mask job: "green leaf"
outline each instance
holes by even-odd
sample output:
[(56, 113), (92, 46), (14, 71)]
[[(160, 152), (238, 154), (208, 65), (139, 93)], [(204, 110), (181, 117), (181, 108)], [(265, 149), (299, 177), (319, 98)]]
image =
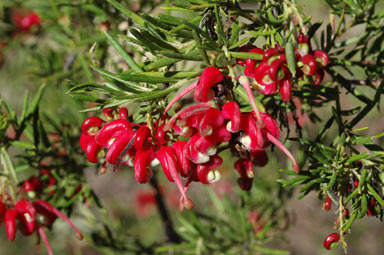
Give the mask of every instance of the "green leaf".
[(11, 144), (13, 146), (25, 149), (35, 149), (35, 147), (33, 143), (26, 141), (12, 141)]
[(360, 190), (356, 189), (351, 193), (349, 194), (345, 201), (345, 204), (349, 203), (348, 202), (359, 194), (359, 191)]
[(114, 0), (106, 0), (111, 4), (117, 9), (126, 15), (137, 23), (137, 24), (142, 25), (143, 25), (145, 21), (142, 17), (138, 15), (134, 12), (133, 12), (127, 8), (126, 8), (116, 1)]
[(24, 100), (22, 112), (19, 120), (18, 125), (22, 125), (21, 124), (24, 120), (27, 112), (28, 110), (29, 97), (29, 93), (27, 89), (24, 96)]
[(276, 255), (288, 255), (291, 253), (288, 251), (275, 249), (263, 247), (261, 247), (257, 245), (252, 245), (251, 247), (253, 251), (260, 252), (261, 254)]
[(296, 73), (296, 66), (295, 51), (293, 45), (291, 41), (288, 41), (285, 48), (285, 53), (287, 61), (288, 68), (293, 77), (295, 77)]
[(323, 23), (323, 21), (321, 20), (317, 21), (316, 23), (312, 24), (307, 34), (308, 37), (311, 38), (312, 38), (316, 31), (320, 28)]
[(241, 31), (241, 27), (237, 22), (233, 22), (235, 23), (232, 23), (232, 30), (231, 35), (229, 39), (228, 44), (228, 45), (231, 50), (231, 46), (237, 42), (238, 42), (239, 36)]
[(334, 185), (335, 184), (337, 175), (336, 176), (336, 172), (335, 170), (332, 174), (330, 181), (327, 186), (327, 191), (329, 191)]
[(161, 57), (161, 58), (154, 62), (147, 65), (142, 68), (146, 70), (144, 71), (151, 71), (162, 67), (171, 65), (180, 61), (181, 61), (181, 59), (169, 58), (165, 57)]
[(127, 86), (123, 86), (123, 89), (133, 93), (140, 93), (144, 91), (150, 91), (150, 89), (144, 87), (132, 82), (128, 81), (126, 81), (122, 79), (116, 75), (112, 73), (95, 66), (91, 66), (91, 68), (103, 76), (110, 79), (115, 80), (125, 85), (129, 85)]
[(104, 32), (104, 33), (108, 40), (111, 44), (116, 50), (119, 54), (130, 67), (137, 72), (143, 71), (140, 67), (134, 60), (124, 49), (116, 39), (115, 39), (105, 31)]
[(263, 55), (258, 53), (244, 52), (231, 52), (230, 50), (229, 54), (233, 57), (235, 58), (248, 59), (261, 60), (263, 59)]
[(349, 219), (345, 224), (342, 229), (343, 231), (344, 232), (345, 232), (351, 227), (355, 220), (357, 216), (358, 212), (357, 210), (355, 211), (354, 211)]
[(119, 77), (125, 80), (129, 81), (142, 82), (155, 83), (176, 82), (180, 80), (181, 79), (187, 78), (191, 78), (196, 76), (200, 73), (198, 72), (144, 72), (140, 73), (136, 73), (134, 74), (127, 73), (123, 73), (119, 74)]
[(380, 205), (383, 209), (384, 207), (384, 202), (383, 200), (380, 196), (375, 190), (369, 183), (367, 183), (367, 187), (372, 196), (373, 196)]
[(361, 194), (361, 204), (360, 202), (361, 206), (359, 215), (359, 219), (360, 218), (364, 217), (367, 211), (367, 209), (368, 203), (367, 198), (365, 194)]
[(3, 167), (3, 169), (6, 175), (9, 175), (14, 179), (15, 183), (18, 183), (18, 180), (16, 172), (13, 164), (9, 155), (7, 151), (3, 146), (0, 150), (0, 160)]
[(184, 53), (179, 53), (169, 52), (163, 51), (159, 52), (160, 54), (170, 58), (173, 58), (182, 60), (199, 61), (203, 61), (203, 60), (199, 53), (201, 53), (197, 50), (196, 50), (189, 53), (183, 54)]
[(34, 112), (37, 108), (40, 102), (44, 92), (45, 88), (45, 84), (42, 84), (33, 99), (25, 116), (25, 118), (27, 118), (34, 113)]

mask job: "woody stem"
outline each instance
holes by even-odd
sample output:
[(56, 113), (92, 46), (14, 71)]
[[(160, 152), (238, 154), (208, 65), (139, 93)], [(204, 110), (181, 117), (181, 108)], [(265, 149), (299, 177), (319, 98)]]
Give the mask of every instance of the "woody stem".
[(166, 234), (167, 234), (168, 238), (171, 242), (180, 243), (182, 239), (181, 238), (174, 229), (173, 224), (171, 220), (167, 211), (166, 207), (158, 182), (156, 174), (154, 173), (153, 177), (150, 179), (150, 183), (155, 190), (155, 197), (159, 213), (164, 224)]

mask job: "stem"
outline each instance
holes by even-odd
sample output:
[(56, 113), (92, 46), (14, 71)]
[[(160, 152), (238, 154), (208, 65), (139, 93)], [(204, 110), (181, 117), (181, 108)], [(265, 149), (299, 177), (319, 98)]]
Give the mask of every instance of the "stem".
[(267, 133), (267, 136), (268, 140), (269, 140), (283, 151), (292, 162), (292, 167), (296, 173), (299, 173), (300, 171), (300, 169), (295, 159), (288, 149), (278, 140), (272, 135), (269, 133)]
[(180, 243), (182, 239), (175, 231), (173, 227), (173, 224), (168, 214), (164, 200), (160, 189), (158, 183), (156, 174), (154, 174), (150, 181), (151, 186), (155, 189), (155, 197), (159, 213), (164, 224), (165, 230), (167, 236), (170, 241), (176, 243)]
[(259, 109), (258, 108), (251, 89), (248, 78), (244, 76), (241, 76), (239, 79), (240, 84), (244, 87), (245, 90), (250, 101), (250, 103), (257, 117), (257, 125), (259, 128), (263, 128), (264, 126), (264, 124), (261, 118)]
[(344, 221), (343, 220), (343, 212), (342, 214), (343, 208), (343, 198), (340, 193), (338, 193), (339, 197), (339, 225), (340, 237), (340, 241), (342, 244), (345, 255), (349, 254), (348, 253), (347, 247), (347, 243), (345, 242), (343, 230)]

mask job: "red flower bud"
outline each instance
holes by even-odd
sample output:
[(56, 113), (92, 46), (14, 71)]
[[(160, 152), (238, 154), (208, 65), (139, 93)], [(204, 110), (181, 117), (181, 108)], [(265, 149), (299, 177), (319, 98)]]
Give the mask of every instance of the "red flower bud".
[(5, 222), (5, 227), (8, 240), (13, 242), (16, 236), (16, 229), (17, 231), (16, 224), (16, 220), (17, 214), (18, 214), (16, 209), (10, 209), (5, 212), (4, 220)]
[(134, 143), (136, 150), (140, 150), (147, 149), (151, 146), (150, 145), (147, 140), (151, 137), (151, 132), (149, 128), (145, 126), (141, 127), (137, 130), (135, 139), (135, 143)]
[(252, 161), (253, 165), (262, 167), (266, 165), (268, 162), (268, 156), (264, 149), (254, 149), (256, 150), (252, 150), (250, 154)]
[(238, 180), (239, 185), (241, 189), (245, 190), (249, 190), (251, 189), (254, 175), (252, 161), (248, 159), (238, 159), (235, 163), (235, 168), (240, 175), (240, 177)]
[(152, 149), (149, 149), (145, 150), (138, 150), (135, 155), (134, 165), (134, 169), (136, 180), (140, 183), (146, 183), (151, 178), (153, 174), (152, 170), (149, 166), (151, 162), (155, 157), (155, 153)]
[(103, 113), (106, 118), (106, 119), (110, 120), (113, 119), (114, 116), (113, 115), (114, 108), (110, 107), (109, 108), (105, 108), (103, 109)]
[(119, 109), (119, 115), (120, 119), (122, 119), (127, 120), (128, 118), (128, 112), (127, 108), (123, 107)]
[(35, 230), (35, 225), (36, 211), (32, 204), (26, 199), (21, 199), (15, 204), (15, 208), (17, 211), (17, 219), (18, 219), (20, 223), (19, 228), (20, 226), (20, 231), (25, 235), (31, 235)]
[(319, 85), (322, 81), (324, 77), (324, 71), (323, 69), (319, 69), (315, 74), (316, 81), (315, 79), (314, 85)]
[(228, 101), (227, 103), (223, 105), (222, 110), (222, 115), (224, 119), (228, 119), (231, 121), (227, 123), (227, 130), (232, 133), (237, 133), (240, 129), (241, 118), (241, 114), (240, 109), (238, 105), (235, 101)]
[(92, 163), (96, 163), (99, 162), (100, 158), (99, 157), (99, 152), (101, 151), (102, 147), (98, 144), (96, 142), (94, 138), (95, 137), (91, 137), (94, 139), (90, 139), (88, 144), (87, 145), (86, 150), (85, 150), (88, 161)]
[[(172, 144), (171, 148), (172, 147), (175, 154), (180, 167), (180, 171), (181, 176), (186, 177), (194, 170), (195, 166), (187, 157), (187, 156), (185, 153), (184, 148), (187, 143), (186, 141), (181, 141), (179, 140)], [(170, 177), (172, 176), (167, 176), (167, 178)]]
[[(249, 52), (251, 49), (256, 48), (255, 46), (251, 45), (244, 45), (240, 47), (239, 47), (237, 51), (238, 52)], [(236, 58), (236, 64), (243, 66), (244, 66), (244, 61), (245, 63), (244, 59)]]
[(329, 58), (328, 54), (323, 51), (319, 50), (314, 50), (313, 52), (313, 56), (318, 64), (322, 67), (323, 67), (327, 66), (329, 62)]
[(370, 199), (370, 200), (367, 207), (367, 215), (370, 216), (375, 216), (376, 214), (375, 208), (376, 204), (376, 201), (372, 199)]
[(0, 226), (1, 226), (4, 220), (4, 216), (6, 211), (6, 207), (4, 203), (1, 201), (0, 202)]
[(311, 55), (307, 54), (301, 60), (304, 65), (302, 68), (303, 73), (307, 75), (313, 75), (315, 74), (317, 70), (317, 66), (315, 58)]
[(203, 116), (200, 121), (199, 126), (199, 131), (200, 135), (204, 136), (208, 136), (211, 135), (214, 129), (219, 127), (224, 123), (224, 119), (221, 113), (218, 109), (214, 108), (209, 108)]
[(213, 178), (211, 179), (209, 175), (210, 172), (215, 168), (221, 165), (223, 161), (222, 158), (217, 155), (215, 155), (210, 158), (209, 162), (201, 164), (200, 163), (197, 167), (196, 173), (197, 171), (197, 176), (200, 182), (206, 184), (210, 184), (211, 182), (215, 180), (215, 174), (213, 174)]
[(206, 102), (214, 98), (214, 93), (211, 89), (211, 86), (212, 87), (223, 80), (223, 75), (219, 69), (215, 67), (207, 67), (200, 76), (194, 95), (196, 101), (201, 102)]
[(181, 194), (181, 198), (180, 202), (179, 207), (182, 211), (183, 208), (189, 209), (193, 209), (193, 204), (192, 200), (189, 199), (186, 194), (186, 190), (183, 186), (179, 177), (178, 170), (179, 168), (180, 170), (180, 164), (177, 159), (177, 157), (174, 152), (172, 147), (168, 146), (166, 146), (161, 148), (158, 152), (156, 156), (160, 162), (161, 165), (165, 174), (169, 181), (174, 182), (175, 182)]
[(326, 196), (325, 200), (322, 206), (322, 209), (326, 211), (329, 211), (330, 210), (332, 205), (332, 201), (330, 197), (328, 196)]
[[(123, 163), (127, 160), (123, 157), (126, 155), (121, 155), (125, 149), (126, 150), (130, 150), (126, 149), (134, 135), (133, 131), (127, 130), (125, 132), (121, 132), (117, 138), (113, 142), (109, 148), (107, 153), (106, 156), (106, 161), (111, 164), (115, 164), (118, 159), (118, 158), (122, 156), (121, 161), (116, 163)], [(130, 152), (126, 151), (125, 154), (128, 155), (129, 153)]]
[(280, 59), (275, 59), (270, 65), (269, 70), (269, 74), (270, 78), (274, 81), (280, 80), (284, 77), (284, 73), (282, 73), (282, 76), (283, 77), (279, 77), (280, 76), (280, 71), (282, 72), (282, 69), (281, 68), (283, 64), (283, 61)]
[(122, 133), (127, 130), (132, 130), (130, 122), (127, 120), (121, 119), (117, 119), (119, 120), (114, 120), (104, 125), (102, 129), (98, 132), (95, 138), (97, 143), (105, 148), (109, 148), (111, 145), (113, 141), (117, 137)]
[(83, 133), (88, 134), (93, 136), (96, 135), (102, 125), (104, 121), (101, 118), (94, 116), (92, 117), (86, 118), (82, 124), (81, 129)]
[(256, 120), (252, 115), (251, 113), (243, 113), (241, 117), (241, 122), (240, 129), (244, 131), (247, 134), (241, 138), (241, 143), (247, 148), (253, 150), (262, 147), (264, 142), (261, 130), (257, 125)]
[(331, 233), (331, 234), (327, 236), (323, 243), (323, 245), (327, 250), (336, 249), (338, 246), (338, 244), (340, 236), (338, 233)]
[(18, 28), (23, 31), (28, 31), (30, 30), (32, 26), (37, 25), (35, 26), (40, 26), (41, 22), (40, 23), (40, 18), (38, 14), (33, 12), (29, 14), (24, 16), (24, 15), (20, 13), (16, 13), (12, 18), (13, 21)]

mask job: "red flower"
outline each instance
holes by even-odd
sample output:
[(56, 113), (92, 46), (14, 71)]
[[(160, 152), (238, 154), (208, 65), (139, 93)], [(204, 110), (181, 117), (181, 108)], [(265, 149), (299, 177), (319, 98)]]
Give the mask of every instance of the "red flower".
[(232, 133), (237, 133), (240, 129), (241, 118), (241, 114), (240, 109), (237, 103), (233, 101), (228, 101), (227, 103), (223, 105), (222, 110), (222, 115), (225, 119), (230, 120), (227, 124), (226, 126), (228, 131)]
[(169, 181), (174, 182), (175, 182), (181, 194), (181, 197), (179, 205), (179, 209), (181, 210), (184, 208), (188, 209), (192, 209), (194, 205), (192, 201), (187, 197), (185, 188), (184, 188), (179, 177), (179, 172), (181, 172), (177, 169), (181, 169), (180, 164), (180, 162), (178, 162), (177, 157), (174, 152), (173, 148), (169, 146), (164, 146), (166, 147), (163, 147), (158, 151), (157, 156), (158, 160), (159, 160), (164, 172)]
[(214, 98), (215, 92), (210, 89), (215, 85), (219, 83), (223, 80), (223, 75), (219, 69), (215, 67), (207, 67), (205, 69), (201, 75), (196, 88), (194, 95), (196, 101), (201, 102), (206, 102)]
[(25, 32), (28, 32), (32, 27), (33, 26), (40, 26), (41, 24), (40, 18), (38, 14), (34, 12), (31, 13), (26, 15), (23, 14), (19, 12), (12, 16), (12, 19), (16, 26), (21, 30)]
[(146, 183), (151, 178), (153, 174), (152, 170), (149, 166), (151, 162), (155, 157), (155, 153), (152, 149), (149, 149), (145, 150), (138, 150), (135, 155), (134, 164), (134, 169), (136, 180), (140, 183)]
[(328, 211), (331, 209), (332, 201), (330, 197), (328, 196), (326, 196), (325, 200), (322, 206), (323, 210)]
[(252, 160), (248, 159), (238, 159), (235, 163), (235, 168), (238, 172), (240, 174), (240, 178), (238, 179), (238, 183), (241, 189), (245, 190), (249, 190), (251, 189), (254, 175), (253, 169)]
[(331, 233), (331, 234), (327, 236), (323, 243), (323, 245), (327, 250), (336, 249), (338, 247), (338, 243), (340, 238), (340, 235), (337, 233)]

